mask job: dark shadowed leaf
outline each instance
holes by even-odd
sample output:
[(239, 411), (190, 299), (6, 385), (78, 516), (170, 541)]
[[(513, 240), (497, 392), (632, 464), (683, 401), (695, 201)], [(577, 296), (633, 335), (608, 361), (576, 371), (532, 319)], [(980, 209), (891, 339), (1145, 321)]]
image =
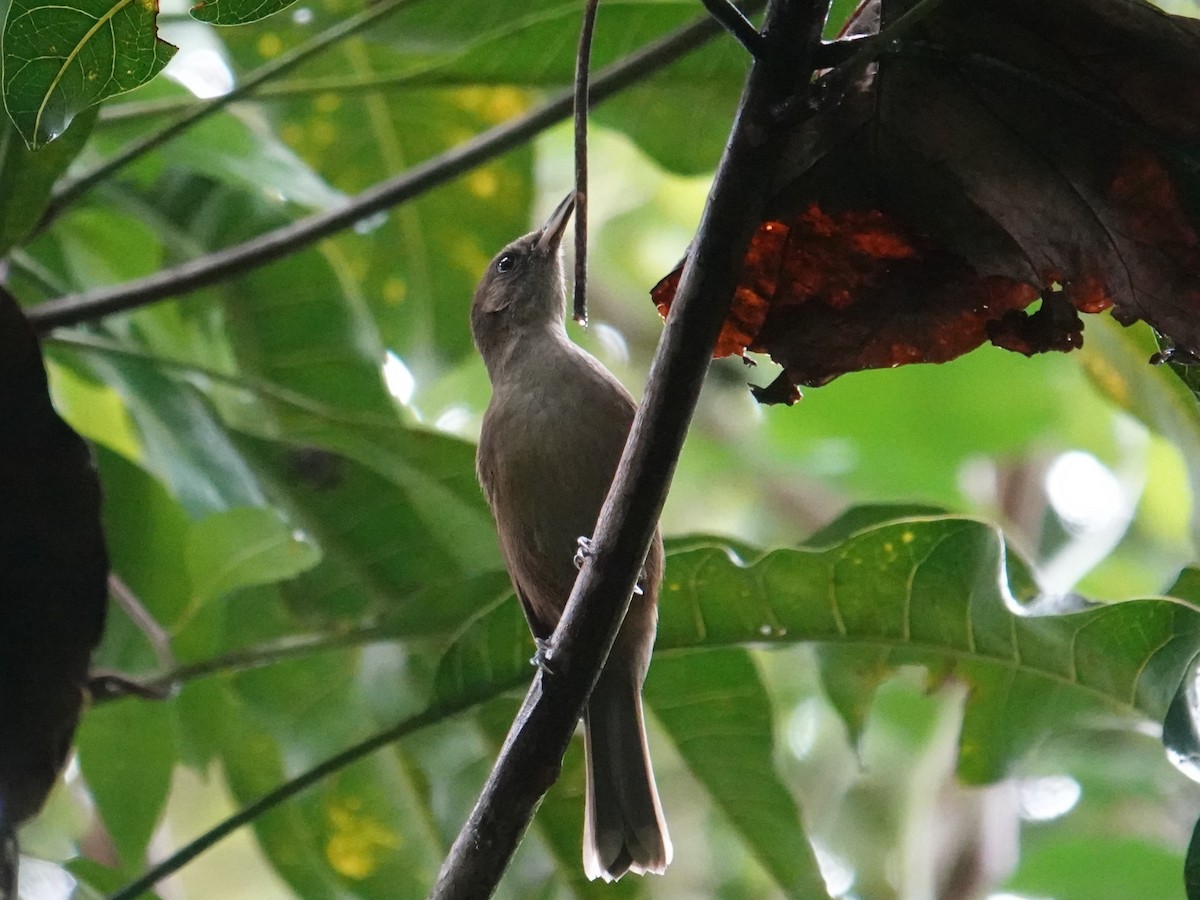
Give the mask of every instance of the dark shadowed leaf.
[[(766, 352), (785, 367), (785, 379), (770, 392), (771, 399), (789, 399), (788, 385), (818, 385), (846, 372), (952, 359), (988, 341), (1025, 354), (1080, 347), (1084, 314), (1110, 309), (1123, 322), (1144, 319), (1186, 347), (1200, 346), (1195, 278), (1200, 259), (1194, 204), (1200, 163), (1193, 149), (1200, 96), (1192, 87), (1200, 75), (1200, 24), (1131, 0), (1099, 2), (1007, 0), (990, 4), (945, 4), (889, 49), (869, 75), (854, 80), (832, 72), (821, 113), (798, 129), (793, 141), (795, 164), (752, 240), (738, 294), (717, 353)], [(867, 3), (863, 19), (882, 10), (885, 29), (911, 2)], [(665, 310), (674, 292), (678, 272), (656, 286), (653, 299)], [(1040, 296), (1041, 308), (1031, 315), (1025, 309)]]
[(0, 861), (0, 887), (14, 874), (16, 825), (37, 814), (67, 757), (85, 695), (91, 652), (100, 640), (106, 608), (108, 563), (100, 519), (100, 486), (85, 443), (58, 416), (51, 404), (40, 348), (13, 298), (0, 290), (0, 592), (3, 622), (0, 626), (0, 794), (0, 835), (6, 859)]

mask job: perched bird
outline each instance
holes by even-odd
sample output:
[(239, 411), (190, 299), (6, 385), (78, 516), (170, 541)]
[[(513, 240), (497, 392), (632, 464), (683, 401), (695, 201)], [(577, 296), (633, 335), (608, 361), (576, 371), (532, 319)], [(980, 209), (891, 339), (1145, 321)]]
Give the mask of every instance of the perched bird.
[[(570, 341), (565, 331), (565, 290), (560, 243), (575, 204), (572, 193), (557, 208), (543, 227), (508, 244), (491, 262), (475, 291), (471, 311), (472, 336), (487, 368), (493, 391), (483, 422), (477, 457), (477, 473), (496, 523), (503, 557), (533, 634), (539, 642), (549, 638), (565, 607), (577, 575), (573, 559), (579, 538), (592, 535), (634, 419), (636, 404), (628, 392), (597, 360)], [(673, 853), (650, 765), (640, 691), (648, 668), (657, 625), (657, 600), (663, 569), (662, 537), (657, 532), (645, 562), (641, 583), (585, 710), (586, 794), (583, 859), (587, 877), (613, 881), (625, 873), (663, 873)]]
[(86, 698), (90, 656), (101, 637), (107, 601), (108, 562), (101, 525), (100, 485), (86, 443), (57, 416), (49, 397), (46, 375), (38, 342), (15, 301), (0, 288), (0, 900), (15, 898), (18, 854), (16, 828), (40, 810), (68, 756), (78, 719)]

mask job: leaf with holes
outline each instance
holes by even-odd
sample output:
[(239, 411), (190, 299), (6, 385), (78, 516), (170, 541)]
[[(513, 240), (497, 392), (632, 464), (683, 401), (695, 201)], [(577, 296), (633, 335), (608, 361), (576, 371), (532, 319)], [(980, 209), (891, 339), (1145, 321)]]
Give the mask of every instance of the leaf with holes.
[(8, 113), (27, 144), (34, 150), (61, 135), (79, 112), (109, 97), (131, 90), (153, 78), (173, 56), (176, 48), (157, 37), (157, 0), (73, 0), (66, 4), (49, 4), (35, 0), (12, 0), (3, 31), (3, 92)]

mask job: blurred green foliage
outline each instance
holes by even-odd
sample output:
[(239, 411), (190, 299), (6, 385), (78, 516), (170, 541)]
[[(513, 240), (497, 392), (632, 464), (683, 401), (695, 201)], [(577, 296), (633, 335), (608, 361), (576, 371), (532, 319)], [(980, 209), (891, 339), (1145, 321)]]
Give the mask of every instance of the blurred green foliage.
[[(1200, 646), (1193, 592), (1174, 576), (1196, 556), (1200, 410), (1169, 367), (1147, 367), (1154, 336), (1091, 316), (1083, 352), (1027, 359), (988, 348), (948, 364), (844, 376), (790, 409), (757, 407), (745, 384), (771, 380), (770, 363), (715, 362), (665, 513), (669, 557), (659, 650), (647, 687), (652, 744), (677, 858), (666, 877), (607, 886), (584, 882), (579, 861), (583, 771), (574, 746), (498, 896), (810, 897), (817, 866), (831, 895), (859, 898), (1183, 896), (1184, 851), (1200, 806), (1200, 790), (1169, 762), (1154, 734)], [(97, 664), (152, 675), (177, 666), (187, 679), (166, 702), (121, 700), (89, 712), (78, 735), (79, 762), (23, 841), (26, 851), (77, 879), (80, 895), (115, 889), (228, 814), (336, 752), (428, 707), (446, 711), (435, 724), (321, 782), (173, 875), (172, 897), (424, 897), (503, 737), (533, 648), (511, 595), (473, 469), (473, 441), (487, 398), (487, 377), (471, 350), (466, 313), (473, 284), (494, 249), (527, 229), (571, 186), (570, 133), (563, 125), (444, 186), (287, 258), (194, 294), (56, 333), (46, 344), (55, 402), (97, 449), (114, 569), (166, 630), (174, 660), (164, 662), (126, 613), (115, 606)], [(0, 218), (10, 284), (26, 304), (144, 276), (322, 210), (536, 106), (572, 76), (578, 8), (549, 0), (413, 0), (364, 35), (350, 38), (138, 160), (37, 231), (37, 214), (73, 153), (73, 178), (195, 103), (185, 85), (232, 83), (360, 9), (346, 0), (322, 0), (231, 31), (163, 17), (163, 33), (182, 48), (163, 78), (75, 123), (44, 157), (0, 158), (0, 197), (15, 198)], [(596, 109), (592, 151), (592, 329), (571, 334), (639, 391), (661, 327), (647, 290), (679, 260), (695, 228), (747, 66), (734, 42), (721, 39)], [(700, 5), (680, 0), (602, 3), (594, 59), (602, 67), (698, 15)], [(1034, 585), (1068, 598), (1046, 609)], [(1076, 588), (1108, 605), (1081, 611)], [(829, 34), (855, 4), (837, 2)]]

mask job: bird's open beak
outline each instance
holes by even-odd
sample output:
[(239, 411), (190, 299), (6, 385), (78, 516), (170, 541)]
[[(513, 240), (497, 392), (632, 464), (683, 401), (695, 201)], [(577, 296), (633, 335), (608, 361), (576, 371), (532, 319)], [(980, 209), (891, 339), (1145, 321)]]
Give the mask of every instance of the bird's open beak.
[(571, 191), (555, 209), (543, 226), (536, 245), (538, 250), (552, 252), (557, 250), (566, 227), (572, 215), (575, 203), (575, 192)]

